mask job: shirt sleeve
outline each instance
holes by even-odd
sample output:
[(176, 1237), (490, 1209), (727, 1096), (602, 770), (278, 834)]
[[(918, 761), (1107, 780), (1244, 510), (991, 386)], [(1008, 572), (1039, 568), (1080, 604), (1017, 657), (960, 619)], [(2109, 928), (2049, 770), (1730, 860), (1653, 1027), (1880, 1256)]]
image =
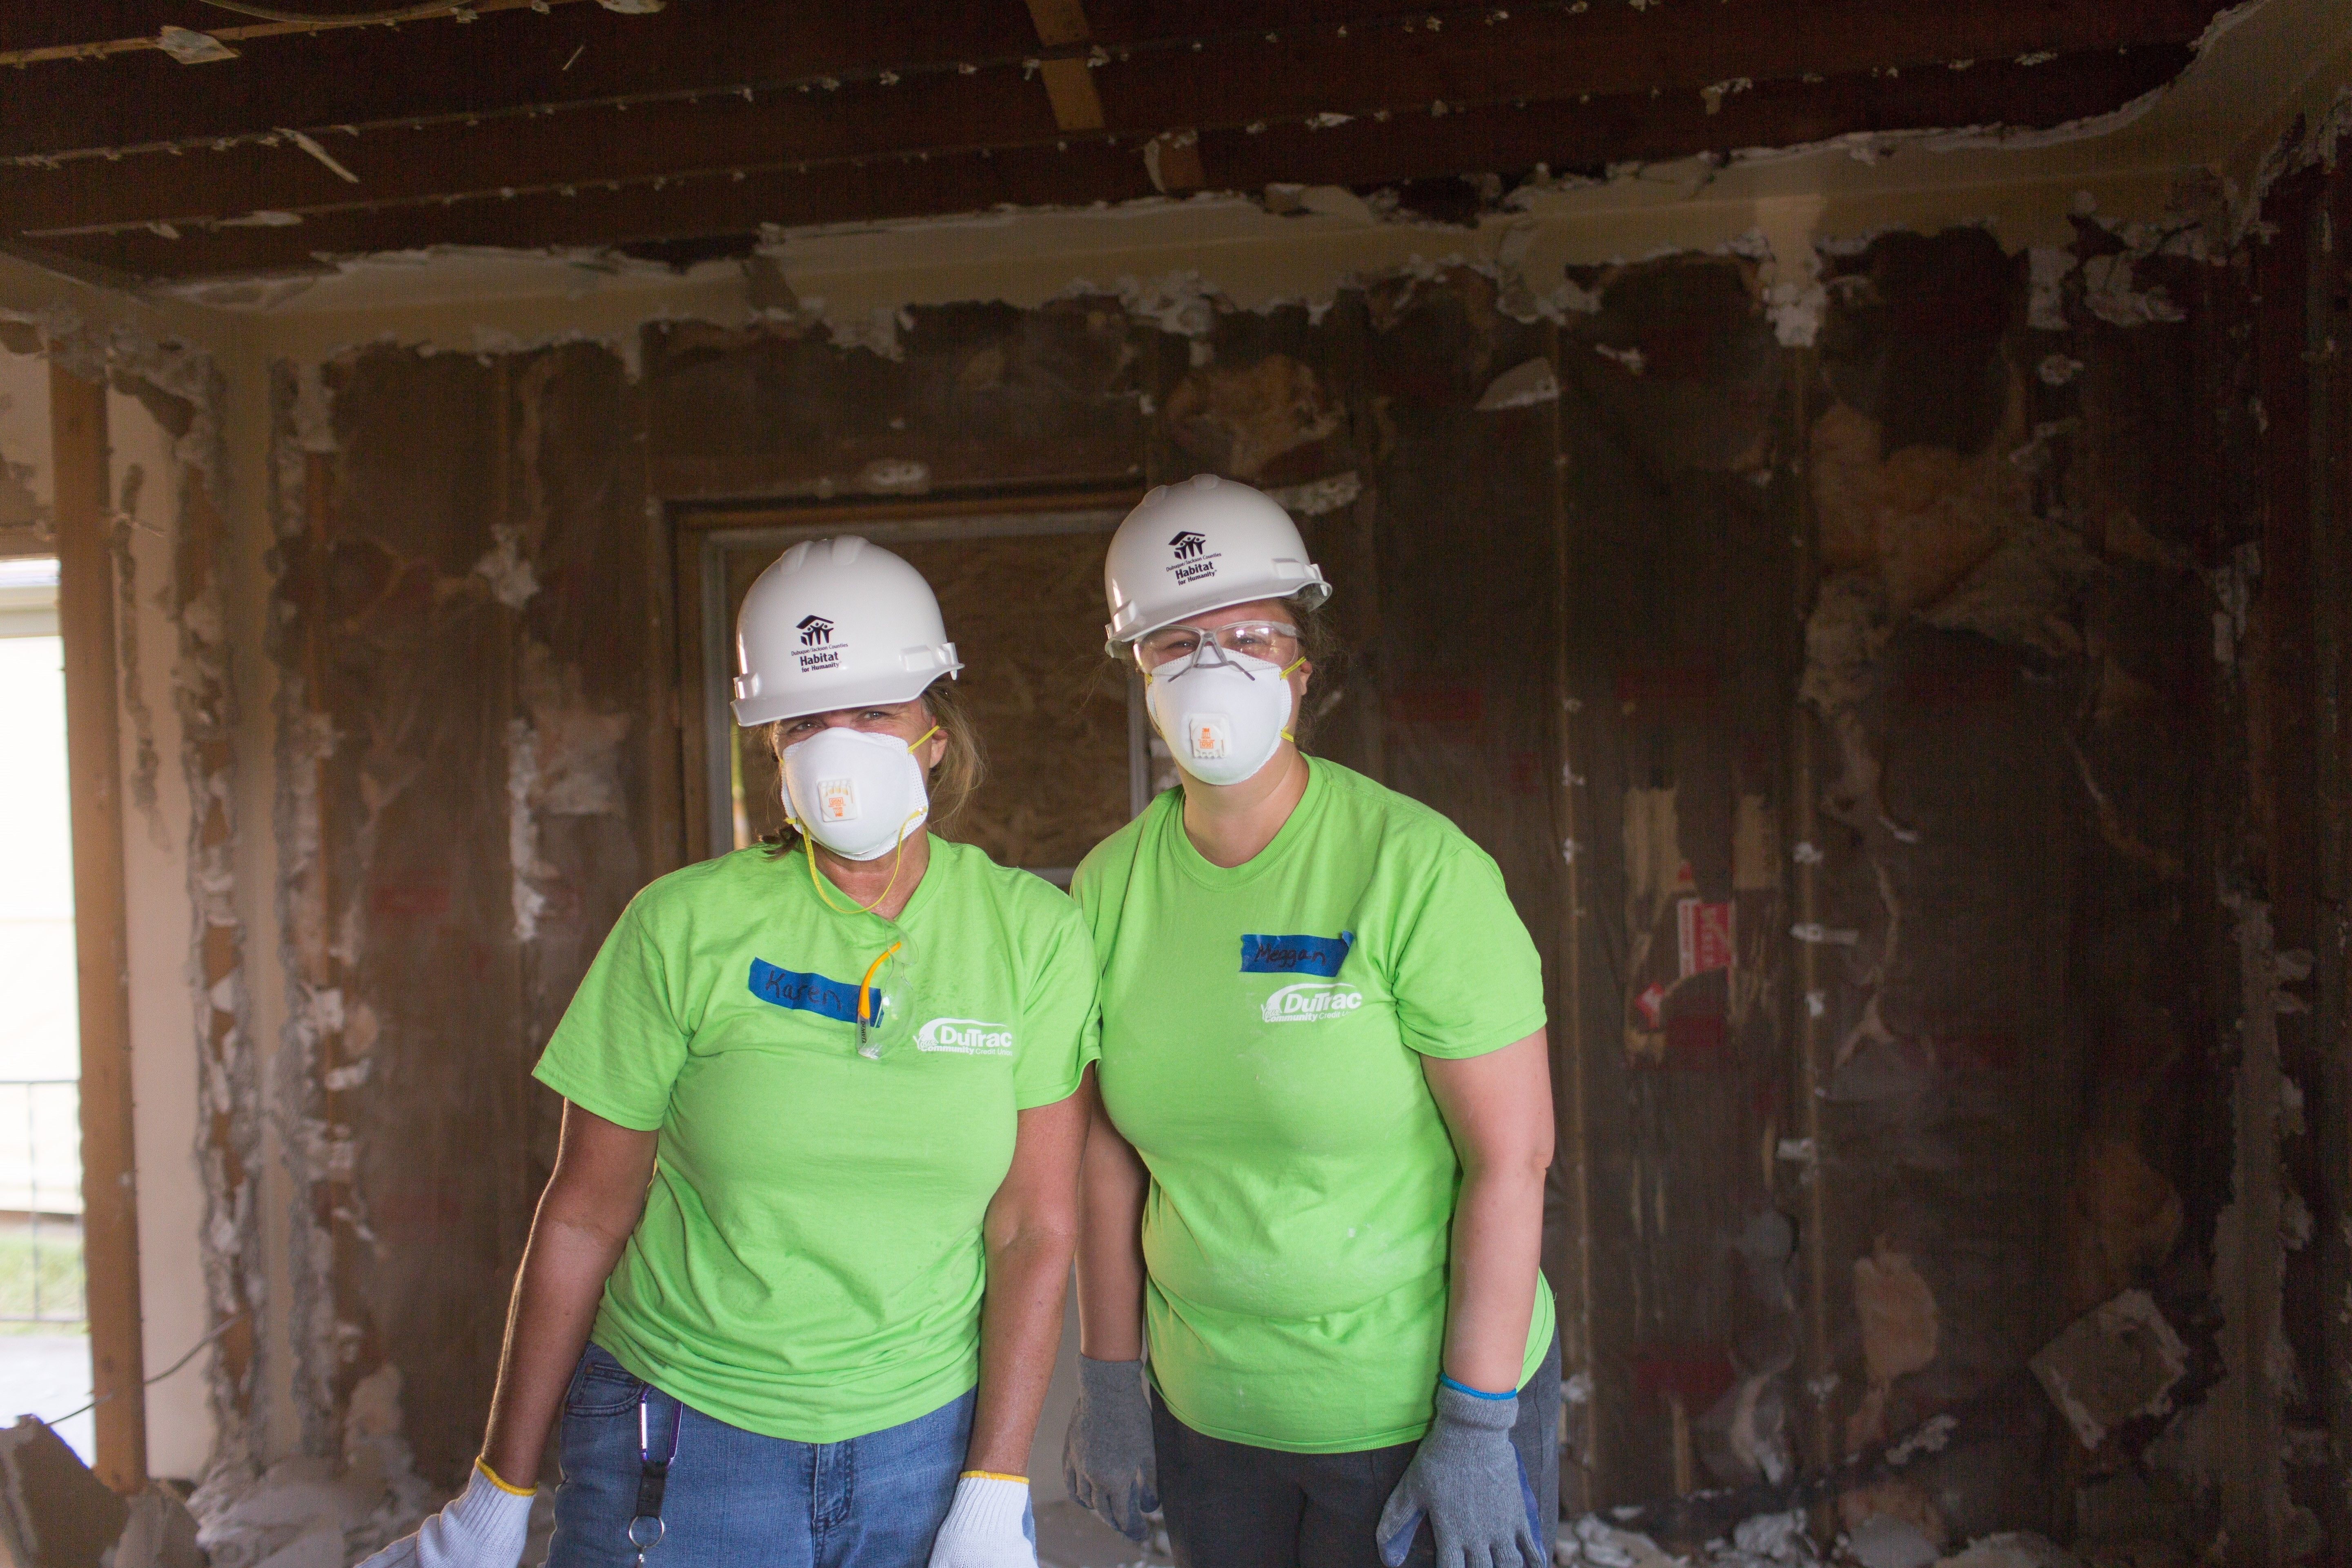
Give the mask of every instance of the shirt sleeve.
[(626, 908), (592, 963), (534, 1070), (534, 1078), (564, 1098), (607, 1121), (638, 1131), (656, 1131), (666, 1116), (672, 1087), (685, 1061), (689, 1032), (684, 1026), (670, 968), (640, 896)]
[(1092, 939), (1077, 908), (1056, 896), (1061, 906), (1029, 984), (1013, 1070), (1015, 1108), (1025, 1110), (1055, 1103), (1076, 1090), (1086, 1066), (1100, 1054), (1097, 968)]
[(1448, 836), (1416, 884), (1417, 903), (1408, 910), (1389, 979), (1400, 1028), (1406, 1044), (1423, 1056), (1463, 1059), (1489, 1053), (1533, 1034), (1547, 1024), (1540, 957), (1508, 897), (1501, 872), (1490, 856), (1466, 838)]

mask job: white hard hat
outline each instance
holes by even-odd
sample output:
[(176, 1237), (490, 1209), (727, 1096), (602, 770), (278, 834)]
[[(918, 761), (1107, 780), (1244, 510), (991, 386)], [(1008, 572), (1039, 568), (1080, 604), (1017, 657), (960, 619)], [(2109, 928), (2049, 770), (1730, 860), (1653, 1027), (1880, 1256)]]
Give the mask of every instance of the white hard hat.
[(941, 675), (952, 676), (962, 668), (930, 587), (916, 569), (898, 556), (856, 535), (795, 543), (760, 574), (747, 594), (738, 616), (733, 715), (742, 727), (840, 709), (912, 700)]
[(1181, 483), (1154, 489), (1123, 521), (1108, 549), (1105, 565), (1106, 593), (1111, 617), (1106, 628), (1109, 651), (1116, 657), (1122, 644), (1192, 616), (1251, 601), (1306, 595), (1310, 607), (1326, 600), (1331, 591), (1287, 512), (1270, 497), (1245, 484), (1202, 473)]

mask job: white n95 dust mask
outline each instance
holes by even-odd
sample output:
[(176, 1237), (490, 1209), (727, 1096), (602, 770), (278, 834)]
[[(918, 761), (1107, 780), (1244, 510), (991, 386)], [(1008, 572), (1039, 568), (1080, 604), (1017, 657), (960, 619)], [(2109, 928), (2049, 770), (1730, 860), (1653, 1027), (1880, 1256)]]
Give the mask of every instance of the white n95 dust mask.
[(849, 860), (870, 861), (897, 847), (923, 824), (929, 809), (925, 773), (911, 747), (929, 738), (928, 733), (911, 744), (895, 735), (833, 726), (785, 748), (781, 758), (787, 816), (793, 825), (833, 853)]
[(1192, 776), (1211, 784), (1228, 785), (1246, 781), (1269, 762), (1289, 732), (1293, 700), (1286, 668), (1253, 656), (1230, 652), (1205, 638), (1192, 658), (1160, 668), (1148, 677), (1146, 705), (1179, 764)]

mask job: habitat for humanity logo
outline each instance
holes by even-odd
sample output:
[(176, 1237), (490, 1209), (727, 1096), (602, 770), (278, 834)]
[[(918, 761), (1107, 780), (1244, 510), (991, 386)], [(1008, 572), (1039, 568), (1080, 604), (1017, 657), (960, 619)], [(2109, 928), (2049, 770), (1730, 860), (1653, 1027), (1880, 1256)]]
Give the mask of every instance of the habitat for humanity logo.
[(1353, 985), (1332, 982), (1306, 982), (1285, 986), (1271, 994), (1261, 1008), (1262, 1020), (1268, 1024), (1297, 1022), (1310, 1023), (1351, 1013), (1362, 1006), (1362, 994)]
[(838, 668), (842, 649), (831, 643), (835, 627), (831, 619), (812, 613), (797, 623), (803, 651), (796, 656), (798, 665), (803, 673), (812, 673)]
[(1013, 1034), (1011, 1026), (971, 1019), (951, 1018), (934, 1018), (920, 1026), (915, 1040), (919, 1051), (943, 1052), (980, 1056), (1005, 1057), (1013, 1054)]
[(1185, 530), (1172, 536), (1169, 542), (1174, 562), (1165, 569), (1172, 575), (1177, 584), (1181, 585), (1214, 575), (1217, 570), (1214, 564), (1219, 553), (1207, 551), (1207, 536), (1194, 531)]

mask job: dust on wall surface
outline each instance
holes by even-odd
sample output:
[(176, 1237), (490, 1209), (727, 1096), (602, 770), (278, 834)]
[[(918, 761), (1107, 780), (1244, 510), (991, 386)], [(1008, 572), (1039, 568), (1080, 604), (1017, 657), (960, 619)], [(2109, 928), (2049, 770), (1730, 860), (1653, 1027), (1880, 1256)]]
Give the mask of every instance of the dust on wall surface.
[[(1350, 658), (1317, 683), (1316, 746), (1447, 811), (1495, 855), (1548, 963), (1566, 1122), (1548, 1255), (1569, 1347), (1570, 1505), (1641, 1502), (1731, 1486), (1744, 1509), (1798, 1505), (1797, 1477), (1829, 1473), (1841, 1522), (1948, 1549), (1997, 1528), (2208, 1537), (2267, 1485), (2287, 1532), (2308, 1484), (2231, 1458), (2250, 1421), (2310, 1447), (2325, 1353), (2299, 1347), (2300, 1384), (2244, 1363), (2262, 1258), (2279, 1255), (2290, 1347), (2326, 1331), (2292, 1257), (2231, 1238), (2224, 1211), (2247, 1202), (2240, 972), (2293, 973), (2294, 934), (2256, 941), (2245, 907), (2278, 900), (2232, 823), (2293, 794), (2248, 771), (2242, 641), (2271, 584), (2249, 529), (2276, 510), (2225, 459), (2283, 421), (2252, 398), (2256, 249), (2216, 266), (2191, 235), (2082, 223), (2069, 247), (2009, 253), (1978, 229), (1890, 234), (1820, 257), (1819, 325), (1794, 320), (1758, 244), (1569, 272), (1545, 309), (1493, 268), (1409, 267), (1315, 307), (1227, 310), (1206, 289), (1130, 300), (1118, 316), (912, 310), (845, 343), (782, 319), (741, 332), (654, 328), (635, 384), (614, 353), (586, 345), (476, 357), (373, 349), (279, 377), (280, 817), (294, 1021), (286, 1044), (304, 1169), (303, 1390), (315, 1452), (332, 1452), (352, 1387), (393, 1364), (426, 1475), (453, 1482), (479, 1433), (509, 1271), (545, 1165), (553, 1108), (524, 1075), (621, 901), (676, 858), (674, 691), (662, 689), (666, 541), (645, 500), (808, 502), (1049, 494), (1222, 471), (1282, 496), (1330, 574)], [(2084, 1426), (2080, 1378), (2135, 1323), (2164, 1354), (2153, 1393)], [(2269, 1087), (2317, 1103), (2326, 1054), (2283, 1018)], [(1646, 1517), (1695, 1542), (1729, 1528), (1696, 1500)], [(2309, 693), (2274, 653), (2266, 690)], [(2302, 1199), (2324, 1231), (2341, 1204)]]
[(47, 374), (38, 334), (23, 322), (0, 321), (0, 536), (36, 549), (51, 537), (54, 498), (49, 442)]
[(584, 346), (488, 361), (373, 352), (279, 380), (278, 477), (280, 895), (289, 999), (279, 1079), (299, 1194), (294, 1222), (296, 1392), (305, 1452), (341, 1453), (352, 1389), (392, 1362), (418, 1462), (428, 1476), (454, 1479), (470, 1460), (487, 1409), (505, 1292), (484, 1283), (512, 1264), (552, 1158), (555, 1104), (530, 1088), (528, 1072), (597, 942), (650, 869), (646, 777), (632, 739), (646, 724), (647, 563), (635, 393), (614, 354)]
[(258, 1084), (245, 1035), (248, 1013), (235, 868), (235, 715), (225, 604), (227, 529), (215, 499), (221, 480), (220, 380), (210, 356), (180, 341), (89, 326), (63, 313), (46, 318), (0, 317), (0, 346), (30, 378), (0, 411), (0, 462), (30, 507), (0, 520), (26, 530), (12, 544), (39, 550), (50, 545), (47, 380), (51, 358), (79, 375), (107, 380), (121, 740), (136, 1172), (140, 1173), (143, 1354), (155, 1373), (200, 1353), (146, 1394), (148, 1454), (155, 1474), (193, 1480), (244, 1468), (257, 1445), (254, 1419), (259, 1340), (252, 1315), (261, 1297)]

